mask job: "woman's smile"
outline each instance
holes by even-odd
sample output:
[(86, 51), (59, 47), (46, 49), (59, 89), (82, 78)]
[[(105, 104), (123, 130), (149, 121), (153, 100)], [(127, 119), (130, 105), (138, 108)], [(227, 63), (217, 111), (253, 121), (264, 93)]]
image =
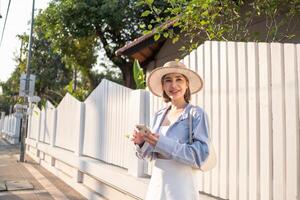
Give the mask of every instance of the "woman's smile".
[(169, 93), (174, 95), (180, 92), (182, 90), (170, 90)]

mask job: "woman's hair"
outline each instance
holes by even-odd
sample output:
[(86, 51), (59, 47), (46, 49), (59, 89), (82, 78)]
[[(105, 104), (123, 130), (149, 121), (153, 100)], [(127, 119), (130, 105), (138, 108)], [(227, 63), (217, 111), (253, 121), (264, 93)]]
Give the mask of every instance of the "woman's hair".
[[(186, 80), (188, 85), (188, 86), (184, 95), (184, 100), (187, 102), (185, 103), (189, 103), (191, 99), (191, 94), (189, 86), (189, 81), (186, 76), (182, 75)], [(163, 96), (164, 102), (168, 103), (169, 102), (171, 101), (171, 98), (167, 95), (165, 91), (163, 89)], [(166, 75), (164, 75), (161, 79), (161, 83), (163, 84), (163, 81)]]

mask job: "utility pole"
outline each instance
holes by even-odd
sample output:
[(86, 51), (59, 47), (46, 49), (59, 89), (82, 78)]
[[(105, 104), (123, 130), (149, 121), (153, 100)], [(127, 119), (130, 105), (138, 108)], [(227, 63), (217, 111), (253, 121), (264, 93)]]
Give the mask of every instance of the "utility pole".
[(2, 18), (1, 11), (1, 1), (0, 4), (0, 20)]
[[(25, 104), (27, 107), (28, 109), (29, 105), (29, 100), (28, 102), (29, 94), (30, 75), (30, 68), (31, 56), (32, 52), (31, 50), (32, 46), (33, 34), (34, 16), (35, 0), (33, 0), (32, 3), (32, 10), (31, 23), (29, 39), (28, 53), (28, 57), (26, 67), (26, 75), (25, 94)], [(27, 131), (27, 126), (28, 120), (27, 113), (26, 113), (23, 115), (22, 124), (23, 131), (21, 133), (20, 155), (20, 161), (23, 162), (25, 161), (25, 139)]]
[(0, 20), (2, 18), (1, 11), (1, 3), (0, 6)]
[(8, 16), (10, 6), (11, 2), (11, 0), (9, 0), (7, 9), (6, 14), (6, 15), (3, 27), (1, 38), (0, 42), (0, 46), (1, 46), (3, 38), (5, 31), (6, 24)]

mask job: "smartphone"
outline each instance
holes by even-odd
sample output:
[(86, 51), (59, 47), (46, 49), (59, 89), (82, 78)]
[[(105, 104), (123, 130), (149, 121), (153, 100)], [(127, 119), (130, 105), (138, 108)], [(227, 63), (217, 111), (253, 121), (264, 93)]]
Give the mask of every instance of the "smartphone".
[(143, 132), (146, 134), (150, 134), (152, 132), (150, 130), (146, 125), (142, 124), (138, 124), (137, 126), (136, 124), (136, 129), (137, 127), (138, 131)]

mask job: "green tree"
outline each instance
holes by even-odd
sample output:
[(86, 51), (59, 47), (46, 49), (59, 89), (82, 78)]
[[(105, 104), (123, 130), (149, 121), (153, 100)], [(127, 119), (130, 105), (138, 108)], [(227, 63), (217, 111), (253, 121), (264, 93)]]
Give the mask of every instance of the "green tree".
[(9, 112), (12, 104), (13, 105), (14, 105), (11, 99), (12, 98), (6, 95), (0, 95), (0, 110), (1, 112), (5, 112), (7, 115)]
[(18, 97), (19, 91), (19, 84), (20, 70), (18, 69), (13, 72), (11, 76), (7, 81), (8, 82), (1, 82), (0, 85), (2, 88), (2, 95), (0, 95), (0, 111), (4, 111), (7, 115), (11, 110), (12, 112), (12, 107), (17, 103), (21, 103), (22, 101), (22, 99)]
[[(39, 96), (42, 98), (43, 102), (47, 99), (51, 101), (52, 103), (57, 104), (67, 92), (62, 89), (67, 85), (68, 85), (72, 78), (72, 73), (66, 66), (63, 61), (62, 57), (53, 50), (50, 44), (50, 42), (45, 39), (43, 34), (37, 30), (34, 35), (33, 39), (32, 50), (32, 56), (30, 64), (30, 73), (36, 75), (35, 91), (37, 96)], [(19, 80), (21, 73), (25, 73), (25, 68), (27, 60), (28, 48), (28, 35), (24, 34), (19, 36), (22, 43), (22, 49), (18, 58), (16, 57), (17, 68), (12, 76), (6, 83), (9, 87), (15, 90), (19, 91)]]
[(98, 83), (96, 83), (92, 76), (92, 69), (96, 63), (97, 55), (96, 51), (99, 43), (95, 35), (90, 35), (86, 37), (72, 37), (66, 27), (63, 27), (61, 23), (59, 23), (59, 13), (56, 7), (52, 3), (45, 11), (40, 13), (36, 18), (35, 27), (36, 32), (41, 36), (46, 39), (49, 43), (54, 52), (59, 55), (66, 66), (68, 68), (73, 72), (73, 81), (72, 91), (75, 92), (77, 88), (78, 76), (83, 76), (87, 80), (89, 91), (96, 87)]
[(115, 55), (116, 50), (124, 46), (127, 42), (132, 40), (141, 35), (140, 24), (150, 22), (151, 17), (141, 18), (140, 16), (146, 6), (136, 7), (136, 1), (132, 0), (92, 0), (88, 1), (80, 0), (54, 0), (42, 14), (43, 18), (41, 25), (44, 28), (46, 36), (57, 46), (57, 49), (63, 52), (68, 52), (63, 48), (69, 48), (69, 44), (66, 44), (67, 41), (73, 40), (77, 41), (82, 38), (96, 37), (99, 43), (95, 43), (90, 49), (100, 48), (104, 49), (106, 55), (113, 64), (121, 70), (122, 76), (124, 81), (124, 85), (133, 88), (135, 84), (133, 78), (132, 60)]
[[(300, 0), (223, 0), (164, 0), (169, 5), (167, 9), (158, 7), (153, 0), (142, 0), (140, 4), (147, 5), (149, 9), (144, 13), (154, 16), (156, 20), (151, 21), (150, 29), (156, 26), (156, 31), (155, 40), (161, 37), (170, 38), (175, 42), (181, 37), (188, 38), (186, 46), (189, 51), (195, 48), (205, 40), (214, 40), (253, 41), (262, 41), (266, 42), (283, 41), (288, 41), (293, 38), (296, 27), (299, 26), (300, 8)], [(265, 21), (265, 30), (262, 30), (263, 34), (254, 29), (252, 26), (261, 21)], [(173, 28), (180, 31), (174, 32), (174, 29), (164, 29), (161, 23), (174, 20)]]

